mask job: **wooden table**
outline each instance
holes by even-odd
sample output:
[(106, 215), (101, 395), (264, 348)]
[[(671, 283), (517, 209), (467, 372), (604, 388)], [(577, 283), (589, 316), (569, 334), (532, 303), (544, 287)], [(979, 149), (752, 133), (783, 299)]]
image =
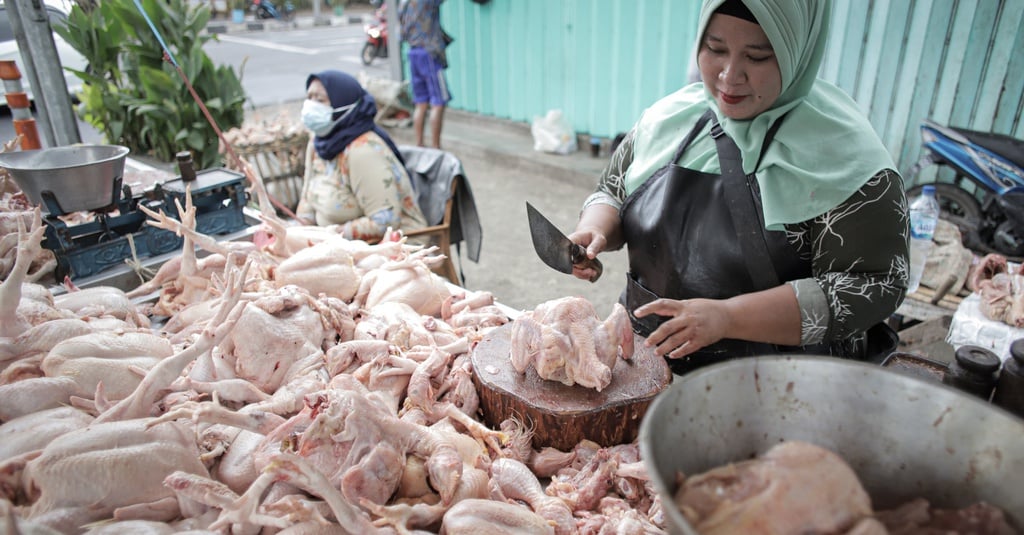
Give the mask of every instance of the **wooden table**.
[(965, 290), (953, 295), (946, 293), (936, 300), (936, 290), (921, 285), (918, 290), (912, 294), (908, 295), (904, 301), (894, 314), (894, 316), (899, 316), (901, 322), (912, 321), (927, 321), (954, 314), (961, 302), (969, 293)]

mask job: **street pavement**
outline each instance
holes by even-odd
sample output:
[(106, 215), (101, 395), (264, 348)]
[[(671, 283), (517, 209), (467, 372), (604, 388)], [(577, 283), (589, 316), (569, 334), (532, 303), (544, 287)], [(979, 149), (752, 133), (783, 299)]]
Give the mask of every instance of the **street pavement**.
[(340, 26), (348, 24), (360, 24), (370, 21), (373, 15), (373, 8), (367, 5), (355, 5), (348, 8), (343, 9), (341, 15), (327, 7), (322, 7), (319, 14), (314, 14), (312, 10), (305, 10), (296, 12), (295, 17), (290, 21), (274, 19), (256, 19), (252, 13), (246, 11), (243, 22), (234, 21), (230, 14), (215, 14), (207, 24), (207, 32), (216, 34), (229, 33), (286, 30), (319, 26)]

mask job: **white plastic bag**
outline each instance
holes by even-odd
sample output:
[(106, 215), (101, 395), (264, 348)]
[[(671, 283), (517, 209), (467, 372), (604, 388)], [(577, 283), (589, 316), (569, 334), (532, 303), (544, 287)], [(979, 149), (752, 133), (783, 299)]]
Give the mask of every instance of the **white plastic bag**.
[(578, 147), (575, 132), (570, 124), (564, 117), (561, 110), (549, 110), (544, 117), (535, 117), (532, 123), (531, 130), (534, 141), (534, 151), (562, 154), (568, 154), (576, 151)]

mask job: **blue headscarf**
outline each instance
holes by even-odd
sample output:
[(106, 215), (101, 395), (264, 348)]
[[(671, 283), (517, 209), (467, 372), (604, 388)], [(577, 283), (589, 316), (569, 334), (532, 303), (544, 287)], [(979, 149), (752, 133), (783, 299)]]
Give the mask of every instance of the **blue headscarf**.
[[(325, 160), (331, 161), (340, 153), (356, 138), (368, 131), (373, 130), (386, 142), (400, 162), (404, 162), (397, 147), (389, 135), (374, 122), (377, 111), (375, 100), (352, 76), (337, 70), (327, 70), (308, 76), (306, 84), (307, 89), (313, 80), (317, 79), (324, 85), (332, 108), (337, 108), (357, 103), (356, 107), (327, 135), (314, 137), (314, 147), (318, 155)], [(332, 116), (332, 120), (337, 120), (344, 112), (335, 112)]]

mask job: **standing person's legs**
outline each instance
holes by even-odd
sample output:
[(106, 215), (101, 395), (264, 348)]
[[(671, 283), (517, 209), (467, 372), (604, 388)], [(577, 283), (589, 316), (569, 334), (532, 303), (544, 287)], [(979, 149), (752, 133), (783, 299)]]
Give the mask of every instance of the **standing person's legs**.
[(413, 118), (413, 122), (415, 134), (416, 145), (422, 147), (424, 146), (424, 134), (425, 120), (427, 112), (427, 102), (415, 104)]
[(417, 146), (424, 146), (424, 132), (428, 105), (430, 98), (429, 81), (432, 76), (429, 72), (429, 66), (430, 56), (426, 51), (420, 48), (410, 48), (407, 55), (410, 67), (410, 81), (414, 107), (413, 122)]
[(440, 149), (441, 147), (440, 141), (443, 124), (443, 116), (446, 108), (444, 105), (438, 106), (431, 105), (430, 121), (432, 141), (434, 147)]
[(414, 126), (416, 133), (417, 144), (423, 146), (424, 129), (426, 118), (427, 105), (430, 104), (430, 115), (431, 143), (434, 148), (440, 148), (440, 140), (443, 123), (443, 117), (446, 105), (451, 99), (444, 73), (444, 66), (422, 48), (411, 48), (408, 53), (409, 58), (414, 107)]

